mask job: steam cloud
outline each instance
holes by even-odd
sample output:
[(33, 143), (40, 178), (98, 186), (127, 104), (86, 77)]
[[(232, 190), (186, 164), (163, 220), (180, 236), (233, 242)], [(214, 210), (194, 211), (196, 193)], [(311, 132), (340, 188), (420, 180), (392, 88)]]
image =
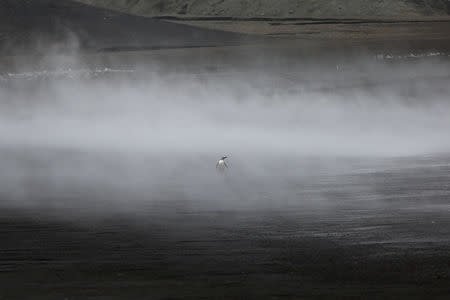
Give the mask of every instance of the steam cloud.
[[(48, 204), (53, 195), (82, 198), (83, 193), (105, 198), (100, 193), (109, 193), (106, 198), (139, 198), (144, 201), (184, 198), (211, 201), (216, 197), (240, 203), (257, 199), (266, 203), (299, 201), (298, 192), (322, 175), (345, 174), (364, 169), (366, 161), (449, 152), (450, 141), (446, 138), (450, 124), (450, 104), (448, 100), (450, 68), (445, 60), (399, 64), (355, 61), (335, 67), (322, 63), (292, 64), (289, 71), (272, 70), (253, 68), (249, 70), (228, 67), (218, 71), (157, 73), (137, 68), (88, 68), (7, 73), (0, 94), (0, 136), (2, 163), (1, 183), (4, 195), (16, 202), (24, 199), (37, 205)], [(215, 173), (215, 162), (222, 155), (229, 155), (230, 170), (224, 177)], [(39, 204), (30, 199), (46, 198)], [(294, 184), (299, 186), (293, 190), (285, 187)]]

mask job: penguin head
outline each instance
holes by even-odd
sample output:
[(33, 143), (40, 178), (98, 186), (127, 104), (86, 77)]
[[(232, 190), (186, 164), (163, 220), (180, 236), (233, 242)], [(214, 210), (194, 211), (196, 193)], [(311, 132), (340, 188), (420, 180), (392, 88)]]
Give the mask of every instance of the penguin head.
[(228, 157), (226, 156), (224, 156), (220, 159), (223, 160), (224, 160)]

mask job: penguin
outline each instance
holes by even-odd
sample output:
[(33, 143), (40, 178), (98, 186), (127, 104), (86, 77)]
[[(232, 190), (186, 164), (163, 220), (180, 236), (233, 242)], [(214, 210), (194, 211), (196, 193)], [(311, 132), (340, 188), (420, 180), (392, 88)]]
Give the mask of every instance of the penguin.
[(220, 159), (219, 160), (216, 165), (216, 169), (221, 172), (223, 172), (227, 167), (228, 169), (228, 165), (225, 162), (225, 160), (227, 157), (228, 156), (224, 156)]

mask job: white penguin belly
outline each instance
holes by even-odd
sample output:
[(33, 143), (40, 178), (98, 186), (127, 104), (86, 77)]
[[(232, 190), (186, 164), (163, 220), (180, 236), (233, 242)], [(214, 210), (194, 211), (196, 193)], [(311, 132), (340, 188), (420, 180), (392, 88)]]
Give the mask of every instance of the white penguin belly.
[(225, 170), (225, 162), (222, 160), (220, 160), (217, 164), (217, 169), (221, 171)]

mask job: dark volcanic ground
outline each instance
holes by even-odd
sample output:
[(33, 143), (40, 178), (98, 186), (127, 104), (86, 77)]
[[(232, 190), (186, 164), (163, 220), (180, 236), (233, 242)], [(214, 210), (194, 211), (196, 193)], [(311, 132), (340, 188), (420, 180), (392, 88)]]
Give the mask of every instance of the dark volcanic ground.
[(12, 55), (25, 54), (44, 54), (81, 49), (89, 51), (122, 50), (151, 49), (160, 49), (186, 47), (214, 46), (241, 43), (249, 38), (244, 35), (201, 29), (154, 19), (132, 16), (95, 8), (66, 0), (35, 0), (31, 1), (21, 0), (0, 2), (0, 51), (4, 54)]
[[(194, 174), (206, 190), (215, 190), (208, 199), (203, 192), (195, 199), (187, 187), (180, 186), (185, 175), (177, 175), (171, 180), (160, 178), (167, 186), (158, 191), (128, 182), (93, 185), (92, 181), (74, 173), (50, 174), (52, 167), (43, 161), (49, 152), (29, 149), (35, 153), (2, 151), (1, 159), (11, 164), (15, 161), (28, 171), (21, 181), (27, 196), (3, 187), (0, 239), (0, 296), (4, 299), (116, 299), (282, 298), (343, 297), (369, 298), (446, 299), (450, 292), (450, 218), (449, 200), (450, 160), (446, 157), (341, 161), (337, 164), (354, 166), (349, 170), (330, 174), (292, 177), (281, 186), (276, 182), (277, 173), (251, 180), (240, 176), (222, 178), (211, 172), (209, 180)], [(267, 182), (256, 198), (241, 198), (228, 190), (258, 189), (261, 182)], [(337, 163), (310, 158), (299, 163), (326, 169)], [(120, 161), (120, 157), (100, 158), (90, 155), (90, 165), (103, 167), (112, 161)], [(73, 153), (52, 153), (56, 160), (68, 156), (75, 161), (86, 155)], [(2, 174), (0, 182), (14, 184), (11, 175)]]

